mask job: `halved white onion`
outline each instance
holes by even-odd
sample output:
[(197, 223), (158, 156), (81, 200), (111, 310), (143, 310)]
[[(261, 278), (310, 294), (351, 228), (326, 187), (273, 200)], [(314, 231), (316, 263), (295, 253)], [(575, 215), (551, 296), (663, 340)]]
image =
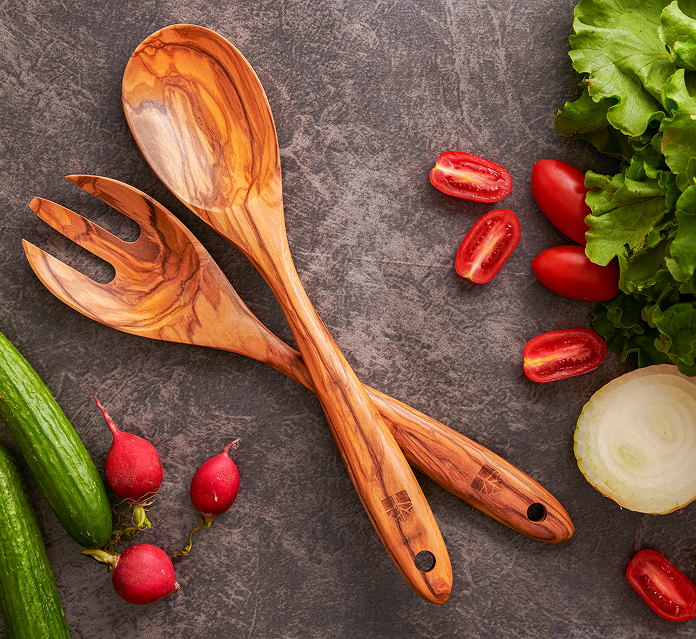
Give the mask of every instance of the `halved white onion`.
[(638, 369), (613, 380), (596, 392), (585, 406), (578, 420), (575, 435), (575, 454), (580, 470), (591, 485), (623, 507), (635, 511), (654, 514), (667, 514), (685, 506), (696, 498), (696, 379), (681, 374), (676, 366), (663, 364)]

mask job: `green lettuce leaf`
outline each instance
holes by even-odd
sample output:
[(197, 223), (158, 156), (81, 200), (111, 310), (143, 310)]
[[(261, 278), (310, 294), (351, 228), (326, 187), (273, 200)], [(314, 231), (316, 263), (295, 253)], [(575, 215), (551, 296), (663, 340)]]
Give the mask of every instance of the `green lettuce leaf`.
[(692, 33), (683, 41), (675, 42), (674, 47), (674, 55), (673, 57), (675, 65), (684, 68), (691, 70), (696, 70), (696, 34)]
[(634, 0), (580, 0), (575, 9), (573, 26), (574, 34), (570, 36), (571, 51), (570, 55), (574, 69), (585, 75), (590, 97), (596, 102), (609, 100), (605, 115), (611, 125), (629, 137), (643, 134), (651, 122), (661, 120), (664, 115), (661, 102), (661, 91), (667, 80), (675, 72), (675, 66), (659, 34), (660, 15), (668, 3), (663, 0), (652, 0), (648, 3), (639, 3)]
[(588, 172), (585, 185), (595, 190), (588, 192), (586, 200), (592, 212), (585, 220), (588, 225), (586, 253), (590, 260), (598, 264), (606, 265), (625, 248), (632, 252), (645, 248), (650, 232), (665, 216), (665, 199), (658, 178), (635, 180), (622, 174), (610, 178)]
[(631, 354), (637, 354), (639, 367), (663, 363), (673, 363), (670, 357), (655, 348), (655, 342), (659, 337), (659, 331), (640, 319), (641, 301), (637, 296), (620, 294), (609, 303), (594, 303), (592, 322), (592, 327), (605, 341), (609, 350), (617, 354), (620, 361), (625, 361)]
[(681, 197), (682, 193), (677, 184), (676, 175), (675, 175), (669, 171), (663, 171), (659, 178), (659, 182), (665, 197), (665, 208), (669, 211), (675, 211), (678, 200)]
[(554, 121), (554, 126), (556, 130), (570, 138), (587, 141), (604, 154), (617, 159), (628, 161), (632, 157), (634, 150), (630, 138), (611, 126), (607, 119), (607, 110), (611, 102), (605, 99), (597, 103), (590, 97), (587, 85), (583, 82), (583, 92), (579, 99), (572, 102), (567, 102), (562, 109), (558, 111)]
[(696, 364), (695, 356), (696, 350), (696, 301), (676, 303), (663, 311), (658, 308), (652, 316), (653, 321), (660, 333), (660, 337), (656, 344), (656, 349), (667, 355), (673, 362), (682, 363), (690, 367)]
[[(676, 219), (678, 225), (670, 249), (670, 255), (674, 260), (681, 272), (687, 276), (693, 276), (696, 270), (696, 186), (692, 185), (688, 187), (677, 202)], [(674, 278), (678, 281), (685, 281), (686, 278)]]
[(687, 169), (690, 160), (694, 157), (696, 146), (696, 100), (687, 85), (685, 69), (678, 69), (666, 83), (663, 91), (665, 104), (669, 112), (668, 116), (663, 119), (660, 126), (661, 140), (661, 149), (667, 164), (677, 177), (677, 183), (680, 189), (684, 190), (688, 184)]
[(670, 52), (670, 61), (678, 67), (696, 70), (696, 24), (694, 2), (679, 2), (675, 0), (664, 9), (660, 17), (659, 37), (668, 48)]
[(576, 135), (599, 131), (608, 127), (607, 112), (610, 105), (609, 101), (596, 102), (590, 97), (587, 83), (582, 82), (583, 91), (580, 98), (572, 102), (567, 102), (557, 115), (554, 122), (554, 126), (557, 131), (571, 137)]
[(652, 286), (665, 275), (665, 270), (669, 274), (666, 261), (669, 256), (671, 240), (666, 239), (653, 247), (631, 254), (626, 250), (619, 253), (618, 257), (620, 268), (619, 288), (626, 293), (640, 292), (646, 288)]

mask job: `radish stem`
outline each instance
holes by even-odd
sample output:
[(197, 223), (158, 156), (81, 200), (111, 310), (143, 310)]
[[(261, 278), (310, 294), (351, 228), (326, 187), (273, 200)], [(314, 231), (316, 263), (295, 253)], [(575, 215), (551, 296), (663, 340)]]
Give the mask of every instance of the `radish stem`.
[(93, 549), (86, 549), (81, 552), (81, 554), (92, 557), (99, 562), (107, 564), (110, 571), (113, 571), (117, 564), (120, 556), (116, 553), (97, 548)]
[(145, 509), (142, 504), (133, 504), (133, 518), (135, 523), (135, 527), (139, 530), (146, 528), (151, 528), (151, 523), (147, 517)]

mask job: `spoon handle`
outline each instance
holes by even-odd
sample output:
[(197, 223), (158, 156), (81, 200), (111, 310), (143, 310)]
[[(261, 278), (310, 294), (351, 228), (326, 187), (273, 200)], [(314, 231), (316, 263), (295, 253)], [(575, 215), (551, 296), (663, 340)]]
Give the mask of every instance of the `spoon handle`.
[(276, 269), (265, 265), (260, 270), (271, 287), (284, 311), (349, 474), (378, 535), (404, 578), (419, 595), (430, 602), (442, 604), (448, 599), (452, 587), (452, 571), (449, 556), (436, 521), (411, 468), (394, 438), (357, 377), (321, 321), (305, 292), (290, 259), (282, 259), (289, 253), (280, 252)]

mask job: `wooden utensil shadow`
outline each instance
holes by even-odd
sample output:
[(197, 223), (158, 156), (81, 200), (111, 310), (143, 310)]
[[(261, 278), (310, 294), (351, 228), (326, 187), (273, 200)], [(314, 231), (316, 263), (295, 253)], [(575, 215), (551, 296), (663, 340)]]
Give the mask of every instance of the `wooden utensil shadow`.
[[(126, 333), (166, 341), (210, 347), (251, 357), (276, 369), (313, 391), (314, 387), (300, 354), (267, 329), (250, 311), (204, 247), (176, 217), (149, 196), (124, 183), (102, 177), (71, 176), (67, 179), (140, 224), (141, 236), (133, 243), (125, 242), (81, 216), (57, 204), (36, 197), (30, 204), (35, 213), (58, 232), (113, 265), (116, 275), (110, 283), (98, 283), (25, 240), (24, 249), (31, 266), (44, 285), (61, 301), (89, 318)], [(412, 466), (455, 495), (496, 520), (529, 537), (553, 543), (569, 540), (575, 532), (570, 517), (553, 495), (516, 467), (472, 440), (403, 403), (368, 387), (367, 391)]]

